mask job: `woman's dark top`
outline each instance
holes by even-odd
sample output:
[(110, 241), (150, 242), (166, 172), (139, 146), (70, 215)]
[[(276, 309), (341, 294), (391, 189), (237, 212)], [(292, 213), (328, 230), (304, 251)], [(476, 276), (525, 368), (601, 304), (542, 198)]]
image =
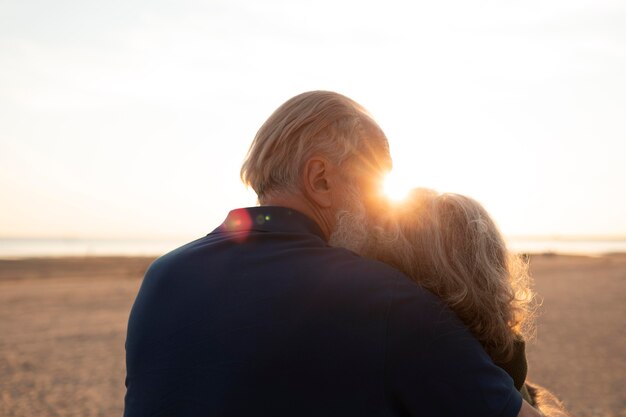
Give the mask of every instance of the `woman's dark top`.
[(534, 406), (534, 400), (530, 394), (525, 384), (527, 373), (527, 362), (525, 352), (525, 342), (520, 336), (514, 343), (514, 349), (512, 358), (507, 361), (494, 358), (494, 363), (509, 374), (514, 382), (514, 386), (520, 391), (522, 398)]
[(525, 354), (525, 342), (522, 338), (518, 338), (514, 344), (514, 350), (512, 358), (508, 361), (500, 360), (496, 357), (494, 357), (494, 363), (508, 373), (514, 381), (514, 386), (519, 390), (521, 390), (526, 379), (527, 373), (527, 362)]

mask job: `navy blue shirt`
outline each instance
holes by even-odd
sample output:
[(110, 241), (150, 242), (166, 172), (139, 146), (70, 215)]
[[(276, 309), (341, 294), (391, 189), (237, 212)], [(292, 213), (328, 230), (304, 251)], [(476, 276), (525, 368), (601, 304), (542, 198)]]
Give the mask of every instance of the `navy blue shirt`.
[(126, 345), (127, 376), (126, 380), (125, 417), (151, 416), (287, 416), (471, 416), (517, 416), (522, 401), (509, 376), (493, 363), (462, 323), (441, 301), (386, 264), (362, 258), (346, 249), (329, 247), (316, 223), (296, 211), (280, 207), (257, 207), (232, 211), (224, 223), (213, 232), (156, 260), (148, 269), (130, 315)]

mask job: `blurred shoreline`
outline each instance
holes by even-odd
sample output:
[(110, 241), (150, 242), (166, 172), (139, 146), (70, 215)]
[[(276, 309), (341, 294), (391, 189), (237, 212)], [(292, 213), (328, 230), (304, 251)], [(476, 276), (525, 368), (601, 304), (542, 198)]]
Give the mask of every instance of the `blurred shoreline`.
[[(193, 240), (193, 236), (162, 239), (110, 239), (56, 238), (0, 238), (0, 259), (44, 258), (49, 257), (108, 257), (112, 256), (131, 257), (157, 257), (185, 244)], [(592, 236), (586, 237), (515, 236), (506, 238), (508, 246), (513, 252), (529, 254), (553, 254), (599, 256), (620, 253), (626, 253), (626, 237), (596, 237)]]

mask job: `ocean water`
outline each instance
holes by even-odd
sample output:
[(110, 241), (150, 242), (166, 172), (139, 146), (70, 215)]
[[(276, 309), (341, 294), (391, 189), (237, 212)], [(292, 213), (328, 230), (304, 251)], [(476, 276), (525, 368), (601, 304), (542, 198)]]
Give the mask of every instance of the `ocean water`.
[(507, 243), (509, 249), (515, 252), (534, 254), (543, 254), (548, 253), (578, 255), (598, 255), (614, 253), (626, 253), (626, 238), (598, 238), (578, 239), (564, 238), (566, 239), (552, 238), (508, 238)]
[[(0, 239), (0, 258), (49, 257), (76, 256), (158, 256), (166, 253), (194, 239), (194, 238), (182, 239)], [(626, 238), (604, 239), (568, 239), (546, 238), (508, 238), (508, 247), (515, 252), (533, 253), (578, 254), (596, 255), (626, 252)]]
[(158, 256), (166, 253), (194, 239), (20, 239), (0, 239), (0, 258), (48, 257), (76, 256), (80, 257), (87, 256)]

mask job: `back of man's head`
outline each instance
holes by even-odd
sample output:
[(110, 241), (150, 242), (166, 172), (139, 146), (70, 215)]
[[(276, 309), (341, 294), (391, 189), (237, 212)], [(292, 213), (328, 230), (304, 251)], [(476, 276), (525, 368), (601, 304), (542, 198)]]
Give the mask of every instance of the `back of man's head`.
[(293, 97), (278, 108), (263, 125), (256, 134), (241, 169), (241, 177), (244, 183), (254, 189), (261, 204), (273, 192), (298, 191), (301, 171), (307, 159), (315, 155), (323, 157), (339, 167), (346, 162), (346, 167), (361, 164), (368, 164), (378, 170), (389, 170), (391, 163), (387, 139), (381, 129), (362, 106), (350, 99), (337, 93), (325, 91), (311, 91)]

